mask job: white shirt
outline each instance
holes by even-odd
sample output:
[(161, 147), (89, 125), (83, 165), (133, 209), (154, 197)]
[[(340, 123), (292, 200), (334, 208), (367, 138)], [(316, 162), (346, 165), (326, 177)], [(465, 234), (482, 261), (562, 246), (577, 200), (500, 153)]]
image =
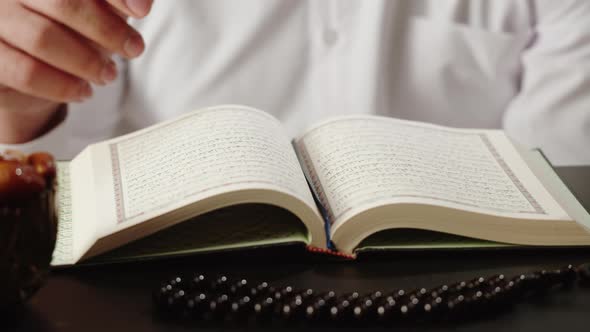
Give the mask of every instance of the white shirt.
[(244, 104), (268, 111), (283, 122), (289, 135), (295, 136), (312, 123), (327, 116), (354, 113), (371, 113), (460, 127), (503, 128), (514, 140), (532, 148), (540, 147), (554, 164), (590, 164), (590, 0), (420, 0), (404, 1), (382, 0), (197, 0), (156, 1), (149, 17), (133, 24), (143, 33), (149, 49), (138, 60), (120, 64), (121, 75), (117, 82), (105, 88), (97, 88), (94, 97), (82, 104), (71, 105), (68, 116), (64, 123), (40, 139), (21, 146), (0, 146), (32, 150), (48, 150), (60, 158), (71, 158), (88, 144), (141, 128), (198, 108), (219, 104)]

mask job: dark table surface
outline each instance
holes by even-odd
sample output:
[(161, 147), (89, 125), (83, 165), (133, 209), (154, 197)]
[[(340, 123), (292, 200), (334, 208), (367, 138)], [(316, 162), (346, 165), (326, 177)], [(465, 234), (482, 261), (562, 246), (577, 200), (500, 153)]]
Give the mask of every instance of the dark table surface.
[[(191, 271), (201, 271), (210, 275), (222, 273), (232, 277), (242, 277), (257, 281), (268, 281), (274, 284), (342, 291), (367, 291), (381, 289), (432, 287), (440, 284), (500, 273), (512, 275), (544, 268), (559, 267), (569, 263), (590, 262), (590, 250), (573, 249), (555, 250), (530, 250), (470, 252), (407, 253), (370, 258), (354, 262), (342, 262), (311, 260), (288, 255), (280, 257), (258, 253), (244, 254), (251, 257), (209, 259), (198, 257), (127, 264), (87, 267), (54, 272), (45, 287), (35, 296), (16, 325), (8, 328), (17, 331), (195, 331), (199, 326), (168, 322), (154, 315), (150, 291), (162, 280), (175, 274)], [(590, 331), (590, 289), (576, 288), (569, 291), (560, 291), (546, 297), (527, 301), (518, 305), (511, 311), (487, 320), (474, 320), (466, 323), (419, 327), (425, 329), (496, 331), (510, 330), (527, 331)], [(564, 167), (556, 170), (586, 208), (590, 210), (590, 167)]]

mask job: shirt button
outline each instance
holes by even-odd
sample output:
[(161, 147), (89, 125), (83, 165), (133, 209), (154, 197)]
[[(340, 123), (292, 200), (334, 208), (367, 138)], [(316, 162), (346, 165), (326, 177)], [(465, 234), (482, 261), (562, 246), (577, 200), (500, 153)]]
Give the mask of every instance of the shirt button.
[(339, 35), (337, 31), (333, 29), (326, 29), (328, 30), (324, 30), (323, 36), (325, 44), (331, 45), (335, 44), (338, 41)]

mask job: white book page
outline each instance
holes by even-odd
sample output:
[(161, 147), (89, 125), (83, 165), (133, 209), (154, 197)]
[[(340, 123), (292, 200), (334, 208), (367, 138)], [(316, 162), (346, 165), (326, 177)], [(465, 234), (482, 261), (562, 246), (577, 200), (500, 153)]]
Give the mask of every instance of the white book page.
[(75, 260), (73, 244), (74, 238), (72, 219), (72, 202), (70, 182), (70, 166), (69, 162), (57, 162), (57, 175), (56, 204), (58, 219), (58, 228), (55, 248), (53, 254), (51, 264), (52, 266), (74, 264)]
[(253, 189), (268, 189), (286, 193), (299, 199), (317, 211), (314, 201), (290, 141), (278, 120), (264, 112), (241, 106), (218, 106), (190, 113), (180, 118), (93, 146), (94, 165), (101, 205), (101, 235), (105, 235), (177, 209), (191, 203), (225, 192)]
[(104, 182), (101, 178), (96, 181), (93, 175), (94, 166), (92, 162), (92, 150), (87, 148), (70, 162), (57, 162), (57, 177), (56, 200), (58, 216), (58, 230), (56, 246), (53, 254), (52, 265), (66, 265), (73, 264), (80, 259), (99, 237), (100, 221), (105, 210), (104, 206), (96, 199), (98, 191), (95, 183)]
[(360, 211), (381, 205), (396, 203), (424, 203), (487, 214), (527, 219), (545, 219), (572, 220), (536, 178), (510, 142), (501, 131), (455, 129), (421, 123), (374, 116), (351, 116), (327, 121), (314, 127), (296, 140), (296, 146), (319, 199), (327, 210), (333, 231), (345, 220)]

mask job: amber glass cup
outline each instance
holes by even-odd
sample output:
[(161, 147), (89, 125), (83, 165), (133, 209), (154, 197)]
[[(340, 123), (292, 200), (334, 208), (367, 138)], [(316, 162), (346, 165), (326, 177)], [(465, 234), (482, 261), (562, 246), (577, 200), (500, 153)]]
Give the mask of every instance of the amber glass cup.
[[(29, 170), (36, 169), (25, 160), (21, 163), (27, 168), (18, 168), (5, 171), (0, 170), (0, 190), (5, 190), (0, 197), (0, 316), (12, 313), (21, 309), (28, 299), (39, 290), (47, 276), (56, 240), (57, 228), (57, 220), (54, 185), (55, 181), (55, 171), (51, 175), (41, 174), (44, 186), (24, 193), (21, 189), (13, 190), (19, 183), (13, 175), (23, 175), (22, 169)], [(6, 158), (0, 158), (0, 163), (6, 162)], [(25, 177), (22, 181), (32, 181)]]

